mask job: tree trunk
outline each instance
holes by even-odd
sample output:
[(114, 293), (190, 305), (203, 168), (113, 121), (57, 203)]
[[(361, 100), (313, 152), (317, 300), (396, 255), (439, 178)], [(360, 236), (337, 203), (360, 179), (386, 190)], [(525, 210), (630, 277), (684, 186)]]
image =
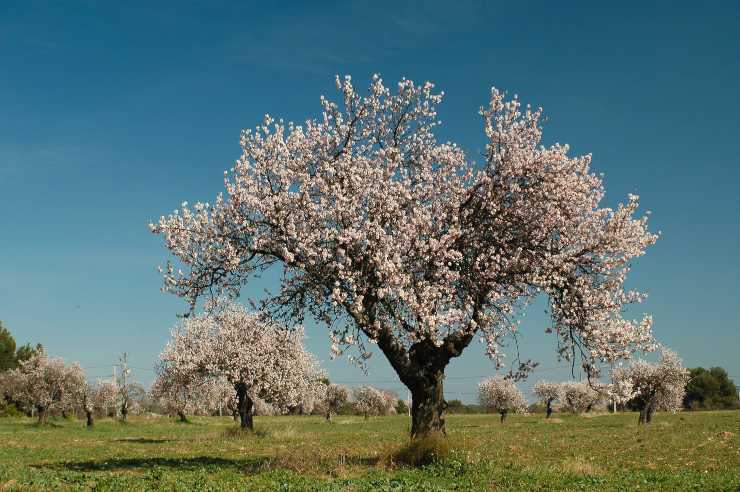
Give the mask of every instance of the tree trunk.
[(232, 410), (232, 415), (234, 422), (238, 422), (239, 420), (239, 414), (237, 409), (236, 408)]
[(66, 409), (63, 409), (61, 413), (63, 419), (67, 419), (67, 414)]
[(47, 420), (47, 411), (45, 407), (41, 406), (37, 406), (38, 422), (40, 424), (46, 424)]
[(187, 423), (188, 421), (186, 414), (182, 411), (178, 410), (177, 412), (180, 422)]
[(651, 422), (654, 411), (654, 406), (651, 402), (647, 407), (645, 413), (645, 423), (648, 424)]
[(332, 411), (328, 410), (327, 409), (325, 417), (327, 422), (331, 422), (332, 421), (331, 412)]
[(127, 420), (127, 415), (128, 411), (127, 404), (124, 403), (121, 407), (121, 420), (124, 422), (128, 421)]
[[(430, 339), (425, 339), (415, 343), (407, 349), (394, 335), (392, 331), (386, 328), (379, 333), (374, 329), (365, 332), (376, 340), (378, 345), (404, 384), (411, 393), (412, 400), (410, 412), (412, 420), (411, 439), (436, 434), (446, 434), (444, 414), (447, 408), (443, 390), (444, 370), (451, 359), (460, 355), (464, 349), (473, 339), (474, 333), (453, 333), (445, 337), (440, 344)], [(371, 317), (367, 325), (373, 325), (374, 321)], [(481, 306), (477, 305), (474, 320), (478, 316), (477, 309)]]
[(503, 410), (501, 411), (500, 412), (500, 422), (503, 424), (506, 418), (508, 412), (507, 410)]
[(236, 385), (236, 388), (238, 400), (238, 408), (240, 419), (240, 428), (252, 430), (254, 429), (252, 412), (253, 408), (253, 402), (247, 393), (247, 389), (245, 385), (240, 383)]
[(550, 417), (552, 413), (552, 402), (548, 400), (546, 404), (546, 418), (550, 418)]
[(86, 415), (86, 424), (88, 428), (93, 427), (94, 423), (93, 412), (90, 410), (85, 409)]
[(438, 433), (446, 434), (444, 414), (447, 408), (447, 403), (444, 399), (443, 387), (444, 367), (425, 373), (421, 372), (411, 388), (412, 400), (411, 414), (412, 418), (411, 434), (412, 438)]

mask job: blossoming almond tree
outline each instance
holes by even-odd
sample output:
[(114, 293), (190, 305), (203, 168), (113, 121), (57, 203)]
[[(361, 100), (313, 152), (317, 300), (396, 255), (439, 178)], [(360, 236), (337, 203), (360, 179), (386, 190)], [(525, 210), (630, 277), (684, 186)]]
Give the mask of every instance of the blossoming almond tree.
[(563, 410), (573, 413), (580, 413), (589, 411), (605, 397), (602, 388), (598, 387), (596, 383), (568, 381), (560, 383), (560, 394), (559, 399), (562, 405)]
[(480, 405), (485, 408), (496, 412), (500, 414), (501, 423), (504, 423), (506, 417), (509, 412), (525, 413), (527, 409), (527, 404), (523, 394), (516, 386), (513, 380), (508, 378), (493, 377), (480, 382), (478, 389), (478, 396)]
[(210, 399), (215, 396), (216, 389), (211, 387), (217, 383), (214, 378), (194, 372), (189, 372), (170, 364), (164, 362), (157, 367), (157, 374), (150, 390), (152, 397), (160, 401), (168, 411), (177, 415), (181, 422), (188, 422), (187, 414), (199, 412), (206, 413), (215, 402)]
[(368, 385), (364, 385), (352, 389), (352, 393), (355, 409), (367, 419), (371, 415), (385, 415), (388, 405), (388, 400), (386, 394), (380, 390)]
[(639, 412), (638, 424), (646, 424), (651, 422), (653, 413), (657, 410), (670, 411), (674, 412), (681, 410), (686, 386), (690, 378), (689, 372), (676, 352), (662, 348), (660, 361), (655, 365), (643, 360), (637, 360), (628, 367), (615, 369), (614, 374), (615, 384), (631, 388), (633, 397), (632, 401), (636, 402)]
[[(476, 336), (486, 342), (488, 355), (501, 367), (507, 338), (516, 335), (518, 311), (541, 292), (549, 296), (552, 325), (560, 340), (560, 355), (570, 361), (579, 356), (588, 370), (597, 362), (653, 346), (650, 316), (634, 321), (622, 318), (625, 305), (643, 300), (643, 294), (622, 289), (631, 259), (641, 256), (657, 237), (647, 231), (646, 217), (637, 218), (638, 196), (632, 195), (615, 209), (600, 206), (604, 191), (601, 178), (590, 170), (591, 155), (571, 156), (567, 145), (542, 146), (542, 110), (534, 110), (492, 88), (489, 103), (480, 109), (487, 145), (481, 162), (473, 162), (455, 143), (436, 141), (437, 107), (444, 94), (435, 92), (433, 84), (401, 80), (393, 92), (375, 75), (365, 96), (357, 93), (349, 77), (336, 79), (342, 102), (338, 104), (321, 97), (322, 115), (300, 126), (267, 117), (262, 125), (241, 134), (242, 156), (225, 176), (226, 196), (218, 195), (213, 203), (182, 204), (182, 208), (149, 227), (162, 237), (176, 260), (163, 269), (164, 289), (186, 298), (193, 309), (201, 295), (237, 294), (242, 286), (264, 270), (278, 265), (284, 272), (280, 290), (262, 300), (262, 307), (277, 319), (300, 324), (307, 313), (327, 324), (335, 355), (354, 344), (362, 359), (370, 356), (365, 342), (376, 343), (412, 394), (412, 436), (444, 430), (443, 372), (451, 359), (460, 355)], [(525, 372), (531, 366), (526, 362), (511, 370)]]
[(550, 418), (552, 411), (552, 403), (560, 398), (560, 384), (558, 383), (546, 381), (540, 381), (535, 384), (532, 392), (538, 399), (546, 405), (546, 418)]
[(338, 384), (330, 384), (325, 388), (323, 403), (326, 419), (329, 423), (331, 420), (332, 414), (336, 414), (343, 405), (348, 401), (350, 393), (348, 387)]
[(106, 415), (109, 409), (115, 407), (118, 394), (118, 388), (112, 381), (99, 381), (95, 384), (87, 383), (84, 379), (81, 383), (77, 385), (74, 394), (76, 406), (84, 411), (86, 416), (86, 425), (93, 428), (94, 422), (94, 414), (97, 412), (102, 415)]
[(35, 408), (38, 414), (38, 420), (40, 424), (46, 424), (48, 412), (55, 409), (65, 409), (71, 407), (75, 396), (86, 383), (84, 374), (79, 364), (66, 365), (61, 358), (48, 357), (44, 351), (40, 350), (30, 358), (20, 362), (17, 368), (8, 372), (8, 381), (9, 392), (14, 400), (24, 405)]
[(253, 406), (256, 398), (261, 398), (280, 410), (297, 405), (322, 384), (320, 380), (323, 375), (314, 356), (306, 351), (302, 342), (303, 330), (288, 330), (274, 322), (262, 320), (258, 315), (247, 311), (243, 306), (230, 302), (216, 305), (210, 312), (185, 319), (182, 325), (174, 330), (161, 358), (187, 375), (197, 374), (226, 379), (236, 390), (241, 427), (253, 429)]

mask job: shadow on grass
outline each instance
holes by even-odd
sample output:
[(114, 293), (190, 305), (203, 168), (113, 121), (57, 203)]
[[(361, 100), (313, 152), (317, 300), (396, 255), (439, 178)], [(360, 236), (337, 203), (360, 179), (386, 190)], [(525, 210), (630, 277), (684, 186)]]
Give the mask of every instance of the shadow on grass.
[(253, 473), (263, 471), (268, 468), (271, 463), (270, 459), (262, 457), (235, 460), (224, 458), (205, 456), (183, 458), (172, 458), (154, 457), (110, 459), (103, 461), (92, 461), (72, 462), (38, 465), (32, 465), (37, 468), (83, 472), (134, 470), (144, 470), (156, 468), (169, 468), (178, 470), (189, 471), (207, 469), (230, 469)]
[(114, 442), (132, 443), (149, 444), (157, 444), (175, 441), (173, 439), (159, 438), (122, 438), (120, 439), (113, 439)]

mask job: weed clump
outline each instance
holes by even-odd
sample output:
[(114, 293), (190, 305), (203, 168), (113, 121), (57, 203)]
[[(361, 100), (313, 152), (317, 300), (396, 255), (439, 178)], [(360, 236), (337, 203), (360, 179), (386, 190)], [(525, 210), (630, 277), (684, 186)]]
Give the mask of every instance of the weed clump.
[(413, 467), (423, 467), (446, 459), (450, 454), (451, 449), (448, 440), (443, 435), (437, 434), (427, 435), (429, 436), (418, 437), (413, 439), (407, 444), (397, 451), (393, 456), (393, 461), (402, 464)]

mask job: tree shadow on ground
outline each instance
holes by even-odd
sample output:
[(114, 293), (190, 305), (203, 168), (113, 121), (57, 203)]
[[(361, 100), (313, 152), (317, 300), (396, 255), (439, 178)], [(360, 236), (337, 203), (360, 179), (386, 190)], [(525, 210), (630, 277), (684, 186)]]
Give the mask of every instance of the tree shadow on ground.
[(116, 458), (100, 461), (67, 462), (39, 465), (32, 465), (37, 468), (47, 468), (58, 470), (85, 472), (132, 470), (146, 470), (156, 468), (169, 468), (188, 471), (208, 469), (222, 469), (227, 468), (252, 473), (263, 471), (270, 465), (271, 459), (264, 457), (260, 457), (244, 459), (231, 459), (207, 456), (197, 456), (199, 457), (176, 458), (149, 457), (133, 458)]
[(161, 438), (122, 438), (120, 439), (114, 439), (113, 442), (133, 443), (150, 444), (157, 444), (175, 441), (173, 439)]

